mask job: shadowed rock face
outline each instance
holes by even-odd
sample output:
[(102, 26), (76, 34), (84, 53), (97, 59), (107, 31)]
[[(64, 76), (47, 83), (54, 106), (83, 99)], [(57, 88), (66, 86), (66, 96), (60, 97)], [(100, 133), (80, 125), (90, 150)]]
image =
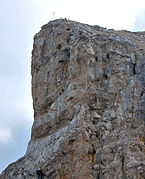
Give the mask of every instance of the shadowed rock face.
[(136, 33), (124, 31), (107, 30), (98, 26), (91, 26), (67, 20), (55, 20), (42, 27), (41, 31), (34, 36), (34, 45), (32, 55), (32, 91), (35, 121), (32, 128), (32, 135), (25, 156), (9, 166), (0, 176), (0, 179), (34, 179), (38, 178), (51, 179), (108, 179), (112, 178), (129, 179), (145, 179), (145, 148), (144, 144), (145, 140), (144, 126), (145, 118), (145, 32), (140, 32)]

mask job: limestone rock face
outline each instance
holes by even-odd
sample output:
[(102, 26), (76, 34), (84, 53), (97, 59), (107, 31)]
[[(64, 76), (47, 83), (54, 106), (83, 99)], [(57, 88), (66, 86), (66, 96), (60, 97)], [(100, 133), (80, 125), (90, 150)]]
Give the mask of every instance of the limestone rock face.
[(32, 89), (34, 112), (34, 123), (32, 129), (32, 135), (25, 156), (9, 166), (0, 176), (0, 179), (34, 179), (38, 178), (51, 179), (118, 179), (145, 179), (145, 133), (144, 129), (145, 117), (145, 32), (134, 32), (109, 30), (96, 26), (91, 26), (67, 20), (60, 19), (53, 21), (42, 27), (41, 31), (35, 35), (32, 56)]

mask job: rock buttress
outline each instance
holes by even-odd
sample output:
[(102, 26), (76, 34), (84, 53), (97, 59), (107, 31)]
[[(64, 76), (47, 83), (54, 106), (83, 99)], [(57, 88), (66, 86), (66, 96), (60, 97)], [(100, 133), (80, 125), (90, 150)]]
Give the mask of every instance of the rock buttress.
[(32, 90), (34, 113), (34, 121), (31, 138), (25, 156), (14, 163), (10, 164), (6, 170), (0, 175), (0, 179), (35, 179), (41, 177), (45, 179), (108, 179), (112, 178), (129, 179), (145, 179), (145, 148), (144, 144), (145, 140), (144, 126), (145, 118), (145, 32), (132, 33), (134, 32), (109, 30), (96, 26), (91, 26), (67, 20), (55, 20), (42, 27), (41, 31), (35, 35), (32, 56)]

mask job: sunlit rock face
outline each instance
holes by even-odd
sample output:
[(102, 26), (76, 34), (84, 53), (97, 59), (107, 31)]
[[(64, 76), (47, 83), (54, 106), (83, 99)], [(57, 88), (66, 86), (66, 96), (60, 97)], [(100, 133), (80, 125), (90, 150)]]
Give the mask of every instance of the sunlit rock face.
[(145, 179), (145, 148), (144, 144), (145, 140), (144, 124), (145, 120), (145, 32), (134, 32), (109, 30), (96, 26), (91, 26), (63, 19), (50, 22), (42, 27), (41, 31), (35, 35), (32, 56), (32, 90), (34, 113), (34, 121), (31, 138), (25, 156), (14, 163), (10, 164), (6, 170), (0, 175), (0, 179), (35, 179), (39, 178), (50, 179), (117, 179)]

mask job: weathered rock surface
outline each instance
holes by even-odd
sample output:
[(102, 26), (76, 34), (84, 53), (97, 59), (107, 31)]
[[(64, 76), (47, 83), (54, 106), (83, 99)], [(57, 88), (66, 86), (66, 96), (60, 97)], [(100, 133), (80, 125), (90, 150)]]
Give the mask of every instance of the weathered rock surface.
[(119, 31), (109, 30), (96, 26), (91, 26), (67, 20), (55, 20), (42, 27), (41, 31), (35, 35), (32, 56), (32, 90), (35, 121), (32, 128), (32, 135), (25, 156), (14, 163), (10, 164), (6, 170), (0, 175), (0, 179), (32, 179), (41, 178), (42, 171), (45, 179), (114, 179), (118, 178), (123, 179), (145, 179), (145, 134), (144, 130), (145, 116), (145, 32), (139, 32), (135, 33), (126, 31)]

